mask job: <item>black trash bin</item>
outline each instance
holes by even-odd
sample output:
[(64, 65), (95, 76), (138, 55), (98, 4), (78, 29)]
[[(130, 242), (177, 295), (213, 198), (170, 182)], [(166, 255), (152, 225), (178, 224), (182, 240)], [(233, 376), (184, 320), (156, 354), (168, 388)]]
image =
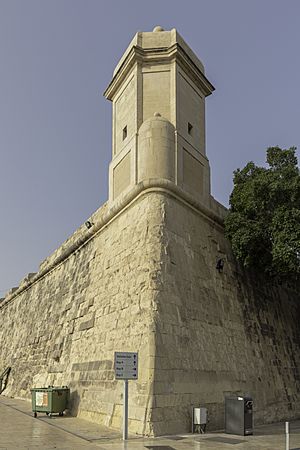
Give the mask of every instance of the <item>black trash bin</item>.
[(243, 396), (236, 396), (234, 397), (225, 397), (225, 429), (226, 433), (240, 435), (253, 435), (253, 399), (249, 396), (241, 397)]

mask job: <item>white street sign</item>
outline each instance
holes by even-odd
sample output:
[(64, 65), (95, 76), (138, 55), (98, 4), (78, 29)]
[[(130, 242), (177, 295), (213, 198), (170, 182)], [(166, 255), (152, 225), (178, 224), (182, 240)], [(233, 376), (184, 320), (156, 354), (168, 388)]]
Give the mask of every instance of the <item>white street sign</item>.
[(136, 380), (138, 377), (138, 353), (132, 352), (115, 352), (115, 380)]

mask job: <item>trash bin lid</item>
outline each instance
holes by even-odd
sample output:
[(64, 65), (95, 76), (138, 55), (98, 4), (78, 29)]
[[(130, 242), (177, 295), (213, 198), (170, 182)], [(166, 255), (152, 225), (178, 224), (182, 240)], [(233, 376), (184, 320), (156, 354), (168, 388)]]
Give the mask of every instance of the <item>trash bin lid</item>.
[(62, 390), (68, 390), (70, 389), (66, 386), (61, 386), (63, 387), (57, 386), (50, 386), (46, 387), (38, 387), (29, 389), (33, 392), (34, 391), (44, 391), (48, 392)]

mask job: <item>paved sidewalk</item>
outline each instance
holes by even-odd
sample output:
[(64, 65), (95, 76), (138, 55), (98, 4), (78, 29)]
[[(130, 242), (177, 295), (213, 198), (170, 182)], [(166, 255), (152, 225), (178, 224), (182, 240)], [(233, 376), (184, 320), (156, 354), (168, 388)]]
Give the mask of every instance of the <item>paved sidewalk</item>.
[[(228, 450), (285, 450), (284, 423), (257, 427), (254, 436), (245, 437), (228, 435), (221, 433), (208, 433), (204, 435), (182, 435), (157, 438), (144, 438), (132, 437), (124, 444), (121, 439), (121, 433), (84, 420), (71, 417), (54, 417), (50, 418), (42, 414), (38, 415), (37, 419), (33, 418), (30, 403), (22, 400), (18, 400), (0, 396), (0, 450), (83, 450), (87, 449), (94, 450)], [(300, 420), (290, 423), (290, 450), (300, 450)]]

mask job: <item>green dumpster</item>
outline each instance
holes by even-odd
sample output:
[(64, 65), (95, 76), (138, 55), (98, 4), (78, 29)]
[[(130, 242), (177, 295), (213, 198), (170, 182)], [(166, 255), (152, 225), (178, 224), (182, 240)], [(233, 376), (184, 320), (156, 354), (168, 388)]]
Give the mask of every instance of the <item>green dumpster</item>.
[(32, 401), (32, 410), (34, 414), (34, 417), (37, 417), (37, 412), (41, 412), (45, 413), (50, 416), (54, 413), (58, 413), (61, 417), (64, 411), (67, 407), (67, 403), (69, 398), (69, 394), (70, 390), (67, 386), (59, 387), (50, 386), (46, 387), (40, 388), (35, 388), (31, 389)]

